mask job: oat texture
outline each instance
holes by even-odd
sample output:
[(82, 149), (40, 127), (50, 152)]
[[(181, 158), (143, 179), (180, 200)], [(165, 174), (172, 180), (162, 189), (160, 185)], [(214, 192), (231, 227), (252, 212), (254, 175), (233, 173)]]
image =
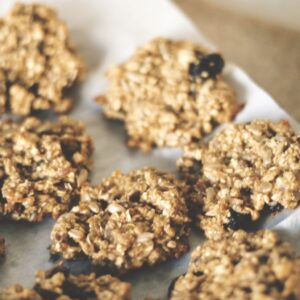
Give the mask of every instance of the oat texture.
[(228, 231), (239, 229), (247, 229), (265, 213), (279, 211), (284, 208), (293, 209), (299, 204), (300, 196), (300, 138), (293, 130), (287, 121), (274, 122), (262, 120), (243, 124), (231, 125), (222, 131), (207, 144), (187, 147), (184, 155), (178, 162), (180, 170), (190, 186), (188, 200), (196, 225), (203, 229), (208, 238), (218, 238)]
[(300, 299), (300, 258), (296, 256), (290, 245), (280, 240), (278, 236), (274, 232), (268, 231), (260, 231), (256, 233), (248, 233), (240, 230), (233, 233), (233, 235), (218, 241), (209, 240), (205, 241), (203, 245), (199, 246), (193, 251), (191, 261), (189, 265), (187, 273), (176, 280), (174, 286), (171, 290), (171, 300), (194, 299), (198, 299), (223, 300), (227, 299), (256, 300), (283, 300)]
[(38, 4), (25, 4), (17, 3), (0, 21), (0, 114), (8, 110), (15, 114), (25, 116), (29, 115), (32, 111), (51, 109), (58, 113), (62, 113), (67, 111), (73, 106), (73, 101), (66, 93), (77, 81), (81, 80), (84, 74), (84, 64), (75, 52), (69, 37), (69, 33), (64, 23), (58, 19), (57, 14), (54, 10), (46, 6)]
[(224, 62), (221, 56), (215, 53), (210, 54), (207, 50), (189, 41), (174, 41), (162, 38), (157, 38), (137, 49), (131, 58), (122, 64), (110, 68), (107, 73), (109, 84), (106, 96), (97, 97), (98, 102), (102, 104), (105, 115), (109, 118), (123, 120), (125, 124), (129, 138), (129, 146), (141, 148), (148, 151), (152, 146), (168, 146), (172, 147), (181, 146), (198, 140), (213, 130), (218, 124), (230, 121), (235, 115), (239, 108), (234, 91), (220, 76)]
[(105, 179), (96, 187), (86, 186), (82, 188), (80, 204), (74, 207), (70, 212), (62, 215), (54, 226), (51, 235), (51, 254), (59, 253), (66, 259), (73, 259), (84, 254), (98, 267), (106, 268), (116, 271), (123, 272), (146, 265), (152, 265), (172, 258), (176, 258), (188, 250), (188, 244), (187, 237), (189, 232), (188, 225), (187, 209), (182, 195), (183, 187), (173, 176), (150, 168), (132, 171), (126, 175), (117, 171), (113, 173), (111, 177)]
[(5, 241), (3, 237), (1, 235), (0, 238), (0, 257), (4, 256), (5, 254)]
[(19, 123), (8, 120), (0, 121), (0, 186), (1, 190), (0, 205), (0, 216), (16, 220), (41, 221), (47, 214), (55, 218), (69, 209), (72, 205), (76, 204), (79, 197), (79, 189), (87, 179), (89, 174), (88, 167), (93, 148), (91, 138), (85, 134), (84, 124), (66, 117), (62, 117), (56, 122), (41, 121), (35, 118), (28, 118)]
[(73, 275), (65, 268), (60, 266), (48, 271), (38, 271), (36, 275), (35, 285), (33, 289), (25, 289), (18, 285), (14, 285), (0, 292), (0, 300), (51, 300), (129, 300), (131, 285), (116, 278), (109, 275), (98, 276), (94, 273), (87, 275)]

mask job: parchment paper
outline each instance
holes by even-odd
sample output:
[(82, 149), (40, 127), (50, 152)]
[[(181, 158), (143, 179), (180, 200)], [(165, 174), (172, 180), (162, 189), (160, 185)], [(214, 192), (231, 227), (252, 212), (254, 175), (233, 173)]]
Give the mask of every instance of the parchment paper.
[[(97, 183), (105, 176), (109, 176), (113, 170), (118, 169), (124, 171), (145, 166), (151, 166), (175, 173), (175, 162), (180, 153), (178, 149), (162, 149), (147, 153), (128, 149), (125, 145), (125, 132), (121, 124), (105, 120), (99, 107), (94, 102), (94, 96), (105, 93), (106, 83), (103, 72), (109, 65), (120, 62), (128, 57), (137, 46), (158, 35), (170, 37), (178, 39), (182, 38), (189, 39), (211, 46), (184, 15), (170, 2), (166, 0), (50, 0), (45, 2), (57, 8), (61, 17), (68, 23), (73, 39), (77, 45), (80, 53), (88, 63), (89, 71), (87, 79), (81, 86), (76, 95), (78, 102), (70, 115), (85, 122), (88, 133), (94, 137), (96, 149), (94, 157), (93, 182)], [(6, 222), (0, 222), (0, 233), (5, 236), (7, 244), (7, 256), (0, 264), (0, 288), (17, 282), (29, 288), (33, 283), (35, 270), (41, 268), (47, 269), (53, 265), (49, 260), (49, 254), (47, 248), (50, 244), (49, 237), (53, 221), (48, 219), (41, 223), (37, 224)], [(238, 94), (239, 100), (245, 102), (245, 108), (237, 117), (236, 122), (242, 122), (262, 118), (277, 120), (284, 118), (292, 122), (296, 130), (300, 128), (274, 101), (267, 93), (260, 88), (239, 68), (228, 63), (225, 69), (225, 76), (234, 86)], [(124, 277), (133, 283), (133, 299), (144, 299), (145, 295), (165, 300), (168, 286), (172, 278), (184, 273), (189, 258), (188, 254), (178, 260), (163, 264), (151, 269), (141, 269)], [(274, 228), (279, 231), (283, 238), (290, 241), (300, 254), (300, 209), (293, 212), (284, 212), (266, 221), (263, 227)], [(15, 1), (9, 0), (1, 0), (0, 5), (0, 15), (4, 14)], [(191, 240), (192, 249), (204, 239), (199, 233), (193, 233)]]

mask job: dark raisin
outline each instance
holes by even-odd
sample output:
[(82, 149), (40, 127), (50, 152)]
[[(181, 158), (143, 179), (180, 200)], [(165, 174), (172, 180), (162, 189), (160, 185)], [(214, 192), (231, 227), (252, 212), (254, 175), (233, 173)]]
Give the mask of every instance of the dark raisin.
[(284, 152), (285, 152), (291, 147), (289, 146), (291, 145), (288, 144), (284, 145), (284, 146), (282, 150)]
[(55, 184), (56, 188), (59, 190), (65, 190), (65, 182), (62, 180), (61, 180)]
[(75, 141), (66, 140), (61, 142), (61, 148), (63, 153), (65, 157), (68, 161), (72, 162), (73, 158), (73, 156), (76, 152), (80, 152), (81, 147), (79, 142)]
[(79, 202), (80, 200), (80, 196), (79, 195), (75, 195), (71, 198), (70, 203), (70, 207), (76, 206)]
[(249, 214), (244, 214), (237, 212), (234, 210), (230, 208), (230, 211), (229, 222), (223, 225), (227, 229), (237, 230), (240, 229), (248, 229), (252, 222), (251, 217)]
[(29, 89), (30, 92), (36, 95), (37, 95), (39, 87), (40, 86), (36, 83), (32, 85)]
[(32, 168), (32, 166), (29, 166), (23, 165), (19, 163), (17, 163), (16, 166), (18, 169), (19, 173), (22, 177), (31, 178), (31, 174), (33, 173)]
[(271, 128), (268, 128), (266, 134), (268, 137), (273, 137), (277, 134), (276, 131)]
[(201, 72), (201, 68), (200, 64), (196, 64), (192, 63), (191, 65), (190, 63), (189, 70), (189, 74), (194, 77), (197, 77)]
[(191, 166), (190, 170), (193, 174), (198, 175), (201, 173), (202, 169), (202, 162), (198, 160), (194, 160), (192, 167)]
[(132, 202), (139, 202), (141, 196), (141, 192), (139, 191), (135, 191), (134, 193), (129, 196), (129, 200)]
[[(54, 263), (58, 261), (61, 257), (62, 256), (58, 253), (54, 253), (56, 254), (50, 254), (50, 256), (49, 261)], [(50, 247), (49, 245), (48, 250)]]
[(45, 22), (47, 22), (45, 18), (45, 17), (42, 16), (42, 15), (35, 13), (33, 13), (32, 15), (32, 19), (35, 23), (36, 22), (40, 23), (45, 24)]
[(214, 78), (219, 74), (221, 73), (224, 66), (224, 61), (222, 57), (218, 54), (216, 53), (211, 53), (213, 54), (204, 55), (202, 54), (198, 55), (199, 63), (195, 64), (195, 63), (190, 64), (189, 69), (189, 74), (194, 77), (199, 77), (205, 80), (205, 79)]
[(249, 252), (255, 252), (257, 249), (254, 245), (246, 244), (246, 251)]
[(252, 162), (248, 160), (244, 160), (245, 165), (250, 168), (253, 167), (253, 163)]
[(192, 275), (198, 276), (202, 276), (205, 274), (201, 271), (196, 271), (192, 273), (194, 274)]
[(259, 262), (263, 264), (264, 264), (268, 261), (269, 257), (267, 255), (263, 255), (259, 257)]
[(47, 278), (51, 278), (53, 276), (58, 273), (62, 273), (66, 276), (68, 276), (70, 274), (70, 270), (64, 266), (62, 265), (57, 265), (57, 266), (47, 271), (46, 276)]
[(244, 287), (243, 290), (248, 294), (250, 294), (252, 291), (253, 290), (249, 287)]
[(271, 212), (278, 212), (282, 210), (283, 208), (283, 206), (279, 203), (274, 204), (276, 205), (268, 205), (268, 210)]
[(15, 203), (14, 208), (14, 209), (17, 213), (22, 214), (25, 210), (25, 206), (24, 208), (23, 204), (19, 203)]
[(68, 237), (68, 245), (72, 247), (78, 247), (78, 243), (71, 238)]
[(227, 157), (224, 157), (223, 161), (225, 165), (229, 165), (231, 161), (232, 158), (229, 156), (225, 156)]
[(96, 294), (92, 291), (84, 291), (83, 288), (80, 287), (69, 281), (65, 281), (62, 286), (63, 294), (66, 294), (64, 295), (68, 296), (73, 299), (84, 300), (95, 298)]
[(267, 289), (266, 287), (266, 292), (269, 293), (273, 290), (271, 289), (276, 289), (277, 291), (282, 292), (284, 288), (284, 284), (280, 281), (278, 280), (276, 280), (268, 284)]
[(120, 194), (119, 192), (118, 194), (114, 195), (113, 199), (116, 200), (120, 200), (122, 196), (121, 192)]
[(213, 128), (217, 128), (220, 124), (219, 121), (218, 121), (214, 119), (212, 119), (211, 122), (211, 124)]
[(43, 54), (45, 49), (45, 43), (46, 42), (43, 41), (39, 42), (39, 43), (37, 48), (41, 54)]
[(284, 257), (290, 259), (292, 259), (292, 256), (288, 253), (280, 253), (280, 257)]
[(252, 195), (252, 191), (251, 189), (247, 187), (244, 187), (240, 189), (240, 195), (244, 198), (250, 199), (251, 195)]
[(60, 295), (57, 293), (53, 291), (40, 288), (39, 286), (35, 286), (34, 288), (42, 298), (43, 299), (52, 300), (56, 300)]
[(195, 91), (189, 91), (188, 94), (189, 97), (194, 98), (195, 98), (197, 94), (196, 93)]
[(99, 202), (102, 209), (105, 210), (108, 206), (108, 205), (107, 201), (106, 201), (102, 199), (100, 199)]

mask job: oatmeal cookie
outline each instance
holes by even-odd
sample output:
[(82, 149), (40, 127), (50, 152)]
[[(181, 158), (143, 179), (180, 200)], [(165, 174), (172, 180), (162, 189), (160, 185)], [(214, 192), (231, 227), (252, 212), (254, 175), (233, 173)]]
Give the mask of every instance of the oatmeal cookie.
[(41, 221), (47, 214), (55, 218), (77, 203), (79, 196), (79, 190), (83, 183), (88, 179), (90, 158), (93, 150), (93, 146), (91, 138), (85, 134), (85, 129), (82, 123), (66, 117), (62, 117), (56, 122), (41, 121), (36, 118), (27, 118), (21, 123), (6, 120), (0, 122), (0, 184), (1, 193), (0, 204), (0, 217), (10, 218), (16, 220)]
[(229, 230), (247, 229), (265, 213), (279, 211), (284, 208), (292, 209), (298, 206), (300, 198), (300, 172), (300, 138), (293, 130), (287, 121), (272, 122), (263, 120), (242, 124), (231, 125), (222, 131), (208, 143), (187, 148), (183, 157), (179, 159), (178, 164), (181, 172), (190, 186), (188, 198), (196, 225), (203, 229), (208, 238), (218, 238)]
[(177, 279), (170, 293), (170, 300), (193, 299), (213, 299), (211, 300), (231, 299), (252, 300), (250, 299), (281, 300), (300, 299), (300, 259), (290, 245), (280, 240), (277, 234), (271, 231), (266, 230), (255, 233), (248, 233), (240, 230), (233, 233), (233, 235), (218, 241), (209, 240), (205, 241), (203, 245), (199, 246), (193, 251), (191, 261), (189, 265), (187, 273)]
[(15, 114), (25, 116), (29, 115), (33, 111), (51, 109), (58, 113), (62, 113), (67, 111), (73, 106), (73, 100), (67, 95), (67, 91), (75, 85), (75, 83), (83, 78), (85, 68), (83, 63), (76, 53), (69, 37), (69, 33), (64, 23), (58, 19), (57, 14), (54, 10), (46, 6), (39, 4), (25, 4), (17, 3), (13, 7), (0, 21), (0, 114), (8, 110)]
[(60, 266), (48, 271), (37, 271), (35, 285), (33, 289), (25, 289), (18, 285), (14, 285), (0, 292), (0, 300), (23, 300), (27, 299), (34, 300), (40, 300), (44, 299), (51, 300), (57, 300), (61, 299), (70, 300), (74, 299), (79, 300), (129, 300), (131, 285), (116, 278), (109, 275), (98, 276), (94, 273), (86, 275), (73, 275), (65, 268)]
[(4, 256), (5, 254), (5, 240), (1, 235), (0, 237), (0, 257)]
[(178, 257), (188, 250), (189, 220), (187, 216), (187, 210), (183, 196), (183, 184), (170, 175), (150, 168), (146, 168), (139, 170), (135, 170), (125, 175), (116, 170), (111, 177), (104, 179), (96, 188), (89, 185), (84, 186), (81, 191), (81, 199), (78, 206), (73, 207), (71, 211), (61, 216), (54, 226), (51, 235), (51, 254), (60, 254), (66, 259), (73, 259), (83, 255), (89, 258), (94, 265), (116, 271), (122, 272), (148, 265), (152, 265), (169, 259)]
[(220, 76), (224, 63), (221, 56), (188, 41), (174, 41), (162, 38), (157, 38), (142, 47), (137, 49), (131, 58), (124, 63), (109, 69), (107, 73), (109, 84), (106, 96), (98, 96), (97, 101), (103, 105), (104, 114), (109, 118), (123, 120), (125, 124), (129, 138), (129, 146), (138, 147), (148, 151), (152, 146), (162, 147), (167, 146), (174, 147), (186, 145), (201, 138), (212, 131), (218, 124), (231, 121), (240, 108), (234, 91)]

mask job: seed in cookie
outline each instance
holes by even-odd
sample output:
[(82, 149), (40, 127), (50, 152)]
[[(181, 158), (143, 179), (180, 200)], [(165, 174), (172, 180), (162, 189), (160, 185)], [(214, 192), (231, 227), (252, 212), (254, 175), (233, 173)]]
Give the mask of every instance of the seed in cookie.
[(54, 10), (44, 5), (38, 4), (27, 4), (17, 3), (13, 7), (0, 21), (0, 113), (10, 110), (14, 114), (26, 116), (37, 110), (47, 110), (51, 109), (58, 113), (62, 113), (68, 111), (73, 105), (73, 99), (68, 96), (66, 92), (75, 85), (76, 82), (82, 80), (85, 68), (82, 61), (75, 52), (74, 47), (69, 37), (69, 33), (64, 23), (58, 19), (57, 14)]
[(218, 238), (229, 230), (250, 229), (252, 223), (260, 218), (263, 212), (278, 212), (284, 208), (293, 209), (299, 205), (300, 198), (299, 194), (300, 184), (299, 174), (300, 168), (300, 145), (298, 136), (286, 121), (274, 122), (262, 120), (243, 124), (230, 125), (213, 138), (208, 144), (194, 145), (186, 147), (183, 157), (179, 159), (178, 165), (182, 175), (186, 180), (190, 188), (188, 192), (189, 203), (196, 225), (203, 229), (208, 238)]
[(0, 186), (1, 190), (0, 207), (0, 216), (16, 220), (40, 221), (47, 215), (57, 218), (61, 214), (67, 211), (78, 202), (80, 186), (88, 179), (90, 158), (93, 151), (93, 144), (91, 138), (85, 134), (85, 129), (82, 123), (66, 117), (62, 117), (56, 122), (41, 121), (36, 118), (28, 118), (20, 123), (6, 120), (0, 122)]
[(96, 99), (103, 105), (104, 113), (108, 118), (117, 119), (124, 121), (129, 138), (129, 146), (141, 148), (147, 150), (154, 146), (161, 147), (165, 146), (172, 147), (182, 146), (198, 140), (211, 132), (218, 125), (232, 120), (240, 108), (234, 90), (220, 77), (224, 64), (224, 60), (218, 53), (212, 53), (198, 45), (188, 41), (175, 41), (162, 38), (156, 38), (134, 52), (132, 57), (122, 64), (113, 67), (108, 70), (109, 87), (106, 96), (101, 96)]
[(187, 273), (176, 280), (171, 291), (170, 300), (193, 299), (216, 299), (214, 300), (237, 299), (247, 300), (256, 299), (278, 299), (282, 300), (299, 299), (300, 295), (300, 259), (290, 245), (280, 240), (277, 234), (271, 231), (266, 230), (255, 233), (248, 233), (240, 230), (218, 241), (209, 240), (205, 241), (203, 245), (199, 246), (193, 251), (191, 261), (189, 265)]
[(23, 299), (38, 300), (45, 299), (50, 300), (61, 299), (92, 300), (101, 300), (105, 299), (114, 300), (130, 300), (130, 295), (131, 285), (116, 278), (110, 275), (96, 276), (95, 272), (87, 275), (73, 275), (66, 268), (59, 266), (47, 271), (37, 271), (34, 289), (25, 289), (18, 285), (14, 285), (0, 292), (0, 300), (25, 300)]
[(5, 254), (5, 242), (4, 238), (0, 236), (0, 257), (4, 256)]
[(81, 191), (81, 199), (78, 206), (73, 207), (70, 212), (62, 215), (54, 225), (51, 235), (51, 254), (59, 253), (66, 259), (75, 259), (79, 256), (83, 255), (89, 258), (94, 265), (122, 272), (148, 265), (153, 265), (181, 255), (188, 250), (189, 220), (187, 216), (187, 210), (183, 196), (183, 187), (182, 183), (170, 175), (151, 168), (132, 171), (125, 175), (117, 171), (113, 173), (111, 177), (104, 179), (96, 188), (89, 185), (84, 186)]

